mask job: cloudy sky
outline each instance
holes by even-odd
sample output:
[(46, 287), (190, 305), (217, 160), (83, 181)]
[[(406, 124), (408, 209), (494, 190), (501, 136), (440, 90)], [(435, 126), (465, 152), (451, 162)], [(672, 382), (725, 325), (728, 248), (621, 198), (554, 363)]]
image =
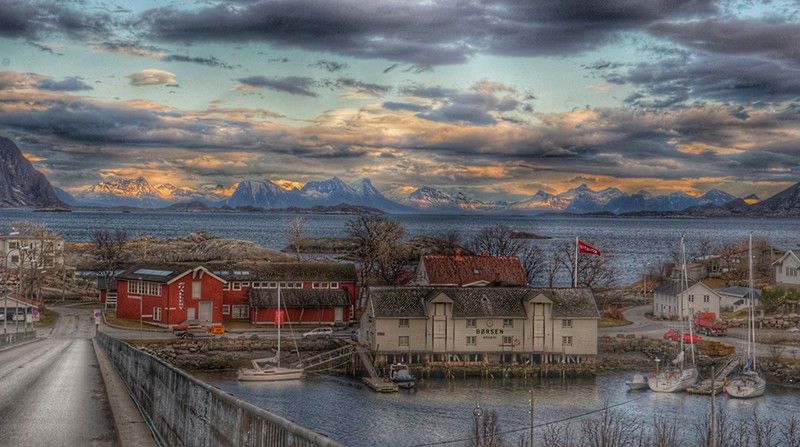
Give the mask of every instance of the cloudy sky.
[(4, 0), (0, 23), (0, 133), (12, 138), (55, 185), (74, 192), (100, 180), (143, 175), (153, 181), (192, 187), (215, 183), (228, 186), (242, 179), (269, 179), (301, 183), (337, 175), (348, 181), (367, 176), (383, 191), (401, 191), (425, 184), (489, 199), (518, 199), (542, 189), (555, 193), (584, 182), (595, 188), (613, 186), (631, 192), (644, 188), (654, 192), (719, 188), (738, 195), (753, 193), (766, 196), (800, 179), (800, 5), (797, 1), (627, 0), (356, 1), (312, 0), (210, 0), (162, 2), (142, 0), (128, 2)]

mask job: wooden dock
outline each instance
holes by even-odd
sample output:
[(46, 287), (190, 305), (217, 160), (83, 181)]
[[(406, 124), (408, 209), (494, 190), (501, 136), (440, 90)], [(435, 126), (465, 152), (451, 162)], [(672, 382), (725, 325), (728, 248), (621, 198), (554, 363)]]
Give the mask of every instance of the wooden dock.
[(381, 393), (390, 393), (399, 391), (398, 385), (384, 378), (379, 378), (365, 377), (361, 379), (365, 384), (375, 391)]

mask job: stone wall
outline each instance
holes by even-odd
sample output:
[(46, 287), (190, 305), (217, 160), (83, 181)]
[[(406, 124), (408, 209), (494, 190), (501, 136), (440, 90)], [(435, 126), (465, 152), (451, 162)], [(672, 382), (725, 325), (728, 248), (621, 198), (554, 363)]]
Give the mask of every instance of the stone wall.
[[(792, 313), (788, 314), (783, 314), (767, 316), (756, 316), (756, 328), (783, 329), (800, 328), (800, 315), (796, 313)], [(729, 327), (737, 328), (742, 327), (746, 327), (747, 323), (747, 318), (736, 318), (734, 319), (727, 320)]]
[(302, 427), (290, 421), (234, 397), (198, 380), (151, 355), (141, 351), (125, 343), (98, 332), (96, 341), (107, 353), (140, 410), (159, 439), (160, 445), (183, 447), (217, 446), (226, 447), (277, 447), (282, 446), (305, 447), (338, 447), (342, 445), (325, 436)]

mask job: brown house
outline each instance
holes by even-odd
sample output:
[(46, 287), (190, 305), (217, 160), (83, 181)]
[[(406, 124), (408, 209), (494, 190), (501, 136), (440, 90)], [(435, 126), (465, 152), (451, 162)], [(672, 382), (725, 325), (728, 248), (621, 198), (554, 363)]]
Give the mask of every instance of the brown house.
[(484, 254), (477, 256), (464, 256), (458, 250), (454, 256), (422, 256), (416, 271), (414, 283), (418, 285), (445, 286), (483, 286), (492, 284), (496, 285), (523, 286), (527, 284), (527, 280), (525, 272), (519, 258), (511, 256), (491, 256)]

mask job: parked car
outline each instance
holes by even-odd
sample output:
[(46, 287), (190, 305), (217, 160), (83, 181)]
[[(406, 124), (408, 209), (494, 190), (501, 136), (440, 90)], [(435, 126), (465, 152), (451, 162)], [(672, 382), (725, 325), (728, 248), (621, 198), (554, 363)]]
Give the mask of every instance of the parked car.
[(726, 322), (717, 318), (716, 314), (712, 312), (698, 312), (695, 316), (694, 322), (696, 331), (701, 334), (712, 336), (722, 336), (726, 335), (728, 327)]
[(302, 334), (302, 338), (331, 338), (333, 335), (333, 329), (330, 327), (319, 327), (307, 332)]
[[(666, 332), (663, 337), (664, 339), (672, 341), (680, 341), (680, 335), (678, 331), (673, 329)], [(688, 333), (683, 333), (684, 343), (689, 344), (694, 344), (698, 341), (702, 339), (702, 337), (698, 335), (691, 335)]]

